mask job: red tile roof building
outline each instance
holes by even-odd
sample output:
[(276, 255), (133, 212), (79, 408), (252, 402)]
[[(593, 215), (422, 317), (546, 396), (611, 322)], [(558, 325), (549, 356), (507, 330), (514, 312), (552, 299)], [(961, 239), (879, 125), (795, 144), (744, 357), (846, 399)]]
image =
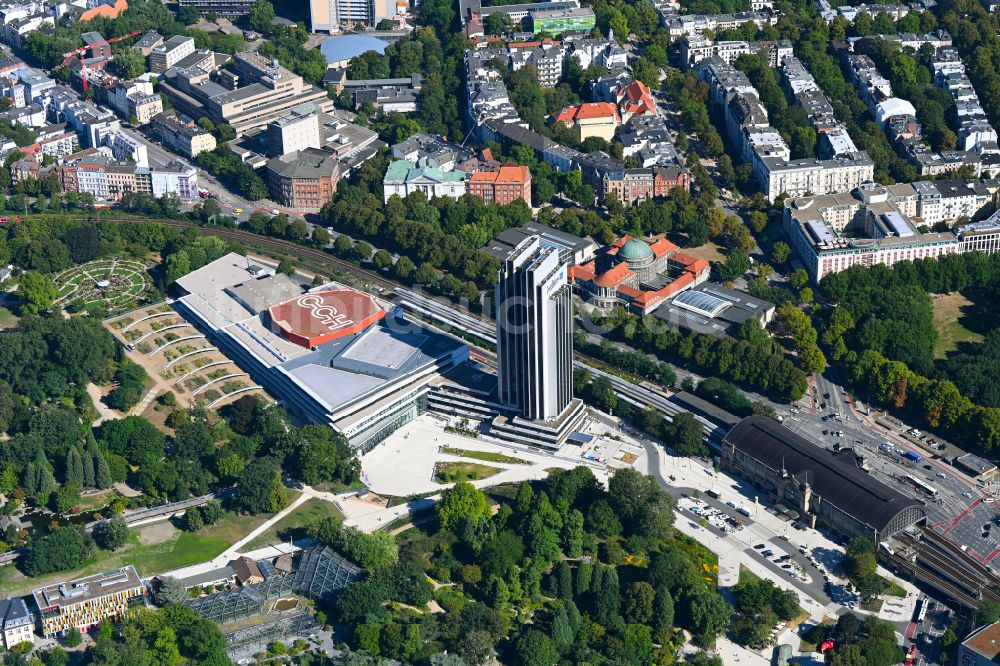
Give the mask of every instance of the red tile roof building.
[(650, 243), (624, 235), (593, 260), (571, 268), (570, 275), (576, 291), (583, 301), (607, 312), (621, 304), (636, 314), (647, 315), (674, 295), (705, 282), (711, 273), (708, 261), (681, 253), (678, 247), (663, 237)]
[(646, 114), (657, 115), (657, 109), (649, 88), (640, 81), (636, 80), (627, 85), (619, 83), (614, 92), (619, 112), (623, 123), (627, 123), (632, 117)]
[(589, 137), (596, 136), (609, 141), (613, 138), (616, 128), (621, 125), (621, 117), (615, 105), (609, 102), (593, 102), (566, 107), (559, 112), (549, 117), (553, 123), (561, 123), (576, 130), (580, 142)]
[(527, 166), (503, 165), (495, 170), (477, 171), (472, 174), (466, 185), (468, 193), (480, 197), (487, 203), (494, 203), (500, 205), (508, 204), (520, 199), (531, 206), (531, 173)]
[(116, 18), (117, 16), (128, 9), (128, 5), (127, 0), (114, 0), (113, 4), (110, 0), (105, 0), (104, 2), (83, 12), (79, 18), (79, 22), (84, 22), (93, 20), (98, 17), (112, 19)]
[(467, 38), (473, 39), (485, 36), (484, 26), (483, 22), (478, 13), (472, 13), (468, 21), (465, 26), (465, 33)]

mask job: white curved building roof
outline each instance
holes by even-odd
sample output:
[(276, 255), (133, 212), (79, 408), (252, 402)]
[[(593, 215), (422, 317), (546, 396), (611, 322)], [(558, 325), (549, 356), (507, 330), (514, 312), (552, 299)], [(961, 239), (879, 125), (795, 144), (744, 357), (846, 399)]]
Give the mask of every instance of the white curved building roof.
[(894, 116), (905, 115), (910, 115), (915, 117), (916, 113), (915, 109), (911, 103), (901, 98), (892, 97), (878, 104), (876, 108), (876, 118), (881, 126), (890, 118)]

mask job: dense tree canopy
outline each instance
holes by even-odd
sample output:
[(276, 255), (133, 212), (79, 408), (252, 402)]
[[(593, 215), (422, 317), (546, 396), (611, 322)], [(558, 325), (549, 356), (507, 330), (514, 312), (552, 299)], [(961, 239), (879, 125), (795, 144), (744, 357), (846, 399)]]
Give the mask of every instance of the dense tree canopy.
[(892, 267), (855, 268), (825, 277), (820, 286), (823, 296), (836, 306), (827, 315), (820, 339), (831, 358), (849, 368), (852, 378), (876, 401), (912, 411), (933, 428), (940, 428), (966, 441), (977, 442), (985, 451), (1000, 445), (1000, 411), (991, 401), (994, 383), (986, 374), (993, 365), (995, 334), (977, 344), (965, 343), (958, 353), (939, 361), (934, 358), (936, 334), (931, 295), (963, 291), (987, 302), (1000, 289), (1000, 257), (970, 253), (896, 264)]
[[(593, 663), (649, 665), (668, 655), (676, 626), (694, 632), (701, 642), (709, 643), (727, 626), (733, 610), (715, 592), (711, 563), (704, 563), (705, 551), (672, 531), (673, 503), (651, 478), (629, 469), (617, 470), (605, 492), (588, 468), (554, 471), (548, 479), (492, 495), (498, 504), (492, 512), (479, 491), (461, 484), (441, 499), (449, 505), (439, 521), (428, 521), (400, 537), (399, 562), (382, 564), (364, 580), (350, 586), (336, 603), (335, 618), (351, 629), (350, 645), (375, 657), (414, 663), (446, 650), (468, 664), (483, 664), (500, 651), (503, 659), (519, 664)], [(392, 601), (423, 608), (432, 593), (429, 579), (444, 584), (433, 596), (446, 612), (415, 615)], [(336, 543), (344, 532), (330, 518), (312, 529), (335, 533), (322, 541)]]
[(38, 576), (53, 572), (70, 570), (81, 566), (91, 553), (94, 545), (91, 537), (81, 528), (67, 526), (54, 529), (46, 536), (32, 538), (26, 547), (19, 566), (28, 576)]

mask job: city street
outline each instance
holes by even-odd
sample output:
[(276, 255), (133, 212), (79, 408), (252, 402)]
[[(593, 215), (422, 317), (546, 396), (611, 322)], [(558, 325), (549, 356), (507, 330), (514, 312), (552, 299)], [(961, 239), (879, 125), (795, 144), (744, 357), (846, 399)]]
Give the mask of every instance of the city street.
[[(1000, 529), (984, 527), (999, 517), (993, 501), (984, 502), (984, 489), (975, 479), (953, 466), (938, 453), (925, 446), (917, 446), (912, 435), (905, 434), (906, 425), (891, 430), (882, 424), (890, 422), (864, 407), (851, 404), (845, 389), (826, 375), (814, 375), (813, 395), (808, 397), (814, 408), (801, 408), (785, 417), (783, 425), (831, 451), (838, 446), (854, 448), (863, 458), (870, 474), (890, 486), (925, 503), (928, 515), (927, 524), (960, 546), (967, 546), (967, 552), (1000, 573)], [(918, 462), (904, 456), (909, 451), (921, 457)], [(955, 450), (949, 446), (949, 455), (954, 455)]]
[[(221, 183), (203, 169), (198, 168), (198, 180), (200, 189), (208, 191), (209, 195), (217, 200), (224, 215), (231, 216), (243, 221), (248, 215), (256, 210), (269, 211), (278, 207), (273, 202), (266, 200), (255, 202), (246, 199), (228, 189)], [(172, 161), (182, 159), (189, 162), (193, 162), (172, 153), (159, 144), (135, 129), (123, 127), (121, 131), (129, 137), (146, 145), (150, 166), (163, 166)], [(235, 213), (238, 208), (243, 213)], [(296, 214), (301, 215), (301, 211)]]
[[(670, 456), (657, 444), (645, 442), (647, 472), (654, 476), (663, 488), (680, 500), (697, 492), (699, 500), (735, 518), (745, 519), (745, 527), (728, 535), (713, 526), (701, 527), (698, 516), (687, 511), (680, 511), (674, 526), (705, 545), (719, 555), (720, 585), (736, 584), (740, 565), (786, 589), (791, 589), (799, 595), (801, 604), (815, 621), (841, 614), (848, 610), (830, 598), (824, 589), (824, 574), (801, 555), (800, 548), (804, 548), (826, 571), (837, 597), (846, 596), (844, 589), (846, 581), (839, 566), (844, 548), (819, 531), (811, 529), (797, 530), (787, 521), (772, 513), (761, 503), (754, 488), (713, 469), (697, 459)], [(880, 567), (879, 574), (895, 581), (907, 591), (903, 612), (889, 608), (879, 613), (882, 618), (894, 623), (900, 633), (905, 632), (919, 591), (911, 584), (895, 578), (890, 572)], [(766, 549), (787, 554), (807, 575), (810, 581), (802, 582), (761, 553)], [(751, 514), (748, 518), (738, 512), (741, 507)], [(719, 495), (717, 500), (705, 494), (710, 491)], [(764, 550), (753, 547), (764, 543)]]

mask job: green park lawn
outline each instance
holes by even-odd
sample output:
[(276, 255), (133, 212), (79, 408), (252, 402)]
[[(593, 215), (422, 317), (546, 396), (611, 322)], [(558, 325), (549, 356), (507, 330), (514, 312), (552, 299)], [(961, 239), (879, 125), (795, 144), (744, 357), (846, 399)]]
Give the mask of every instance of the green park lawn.
[(244, 550), (251, 550), (264, 547), (277, 542), (287, 542), (289, 538), (294, 539), (305, 538), (305, 528), (312, 523), (323, 518), (331, 516), (342, 519), (343, 515), (332, 502), (317, 498), (311, 498), (290, 514), (278, 522), (247, 544)]
[(970, 329), (984, 316), (980, 307), (964, 295), (958, 292), (950, 294), (933, 297), (933, 310), (935, 327), (938, 333), (938, 337), (935, 345), (934, 354), (935, 358), (942, 358), (955, 349), (961, 342), (979, 342), (983, 339), (982, 335)]
[(504, 470), (499, 468), (477, 463), (449, 462), (437, 463), (435, 470), (435, 480), (439, 483), (450, 483), (466, 481), (474, 481), (488, 478), (499, 473)]
[(217, 523), (192, 533), (179, 530), (169, 521), (156, 522), (132, 530), (128, 544), (118, 551), (110, 552), (97, 548), (83, 566), (73, 571), (62, 572), (31, 578), (25, 576), (13, 566), (0, 567), (0, 597), (25, 594), (38, 587), (115, 569), (130, 564), (135, 566), (140, 576), (145, 577), (210, 560), (223, 552), (231, 545), (270, 518), (272, 514), (249, 516), (226, 512)]
[(16, 325), (19, 319), (9, 308), (0, 305), (0, 329), (10, 328)]
[(0, 567), (0, 593), (5, 597), (29, 593), (33, 589), (46, 585), (115, 569), (130, 564), (134, 565), (140, 575), (144, 577), (208, 560), (222, 553), (230, 544), (224, 539), (174, 530), (173, 534), (165, 540), (157, 543), (143, 544), (138, 532), (130, 535), (129, 543), (120, 550), (113, 552), (97, 549), (82, 567), (72, 572), (61, 572), (33, 578), (28, 578), (11, 566)]
[(440, 452), (461, 457), (488, 462), (511, 464), (527, 464), (526, 460), (493, 452), (447, 447), (443, 447)]

